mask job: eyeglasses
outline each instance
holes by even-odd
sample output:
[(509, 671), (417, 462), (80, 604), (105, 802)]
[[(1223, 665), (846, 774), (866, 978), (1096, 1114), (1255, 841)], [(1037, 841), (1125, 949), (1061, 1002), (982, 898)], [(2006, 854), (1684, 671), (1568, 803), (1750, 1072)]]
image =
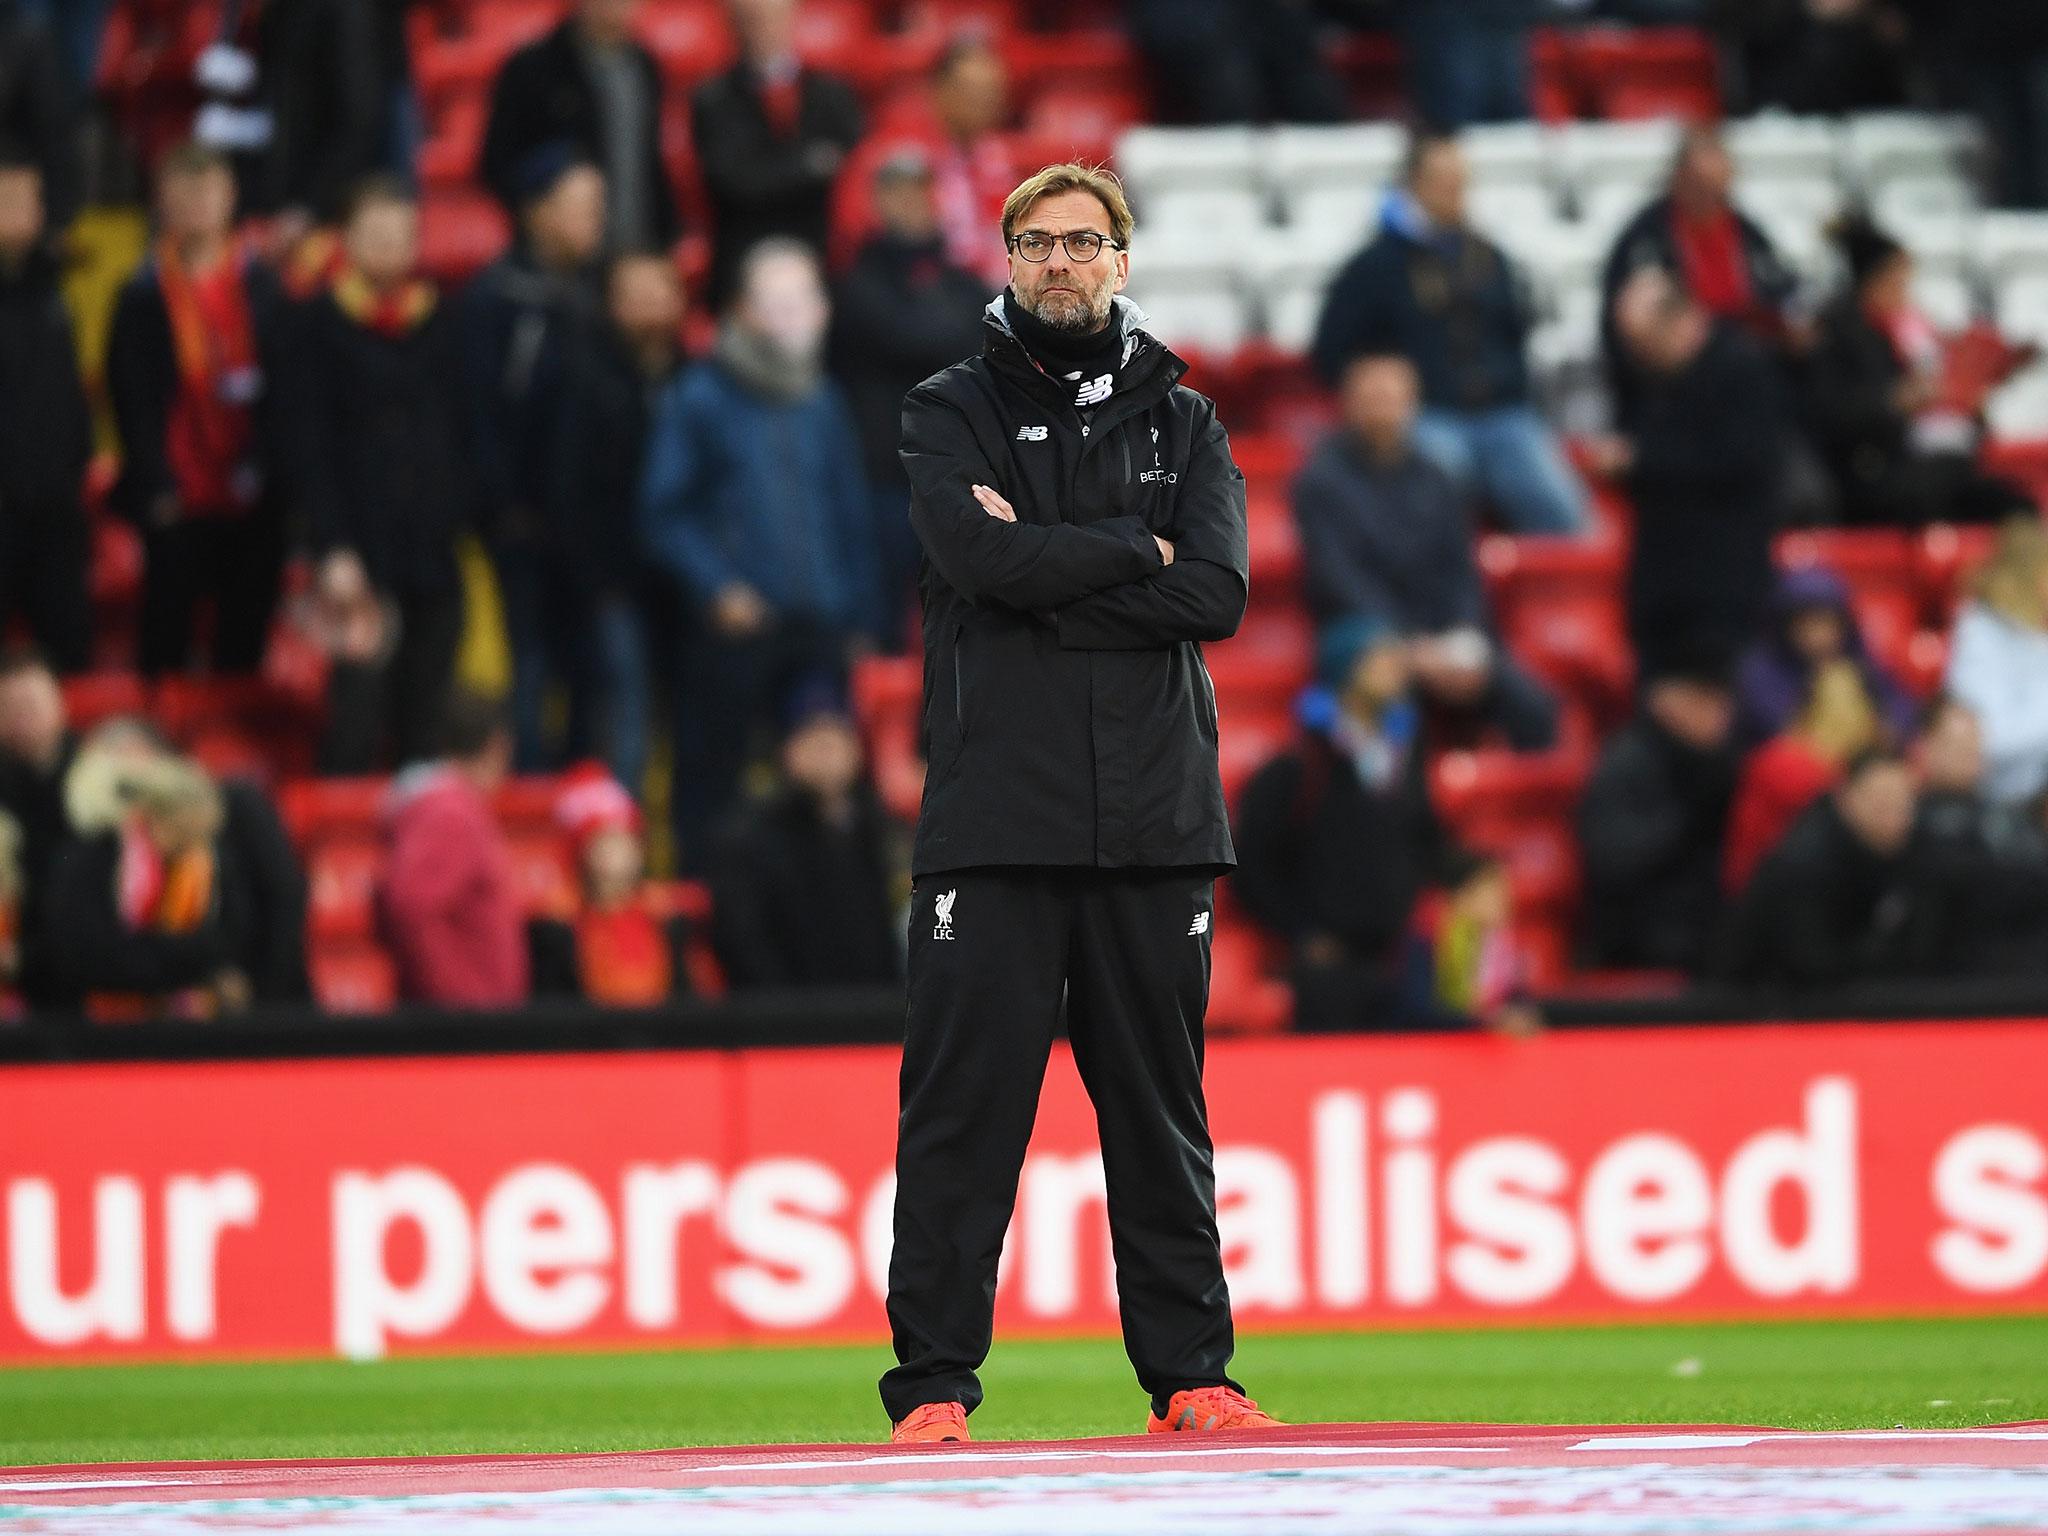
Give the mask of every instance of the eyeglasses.
[(1042, 263), (1049, 259), (1055, 245), (1063, 245), (1067, 255), (1073, 262), (1085, 264), (1094, 260), (1105, 245), (1121, 249), (1120, 243), (1092, 231), (1075, 231), (1060, 235), (1054, 235), (1030, 229), (1008, 240), (1008, 246), (1028, 262)]

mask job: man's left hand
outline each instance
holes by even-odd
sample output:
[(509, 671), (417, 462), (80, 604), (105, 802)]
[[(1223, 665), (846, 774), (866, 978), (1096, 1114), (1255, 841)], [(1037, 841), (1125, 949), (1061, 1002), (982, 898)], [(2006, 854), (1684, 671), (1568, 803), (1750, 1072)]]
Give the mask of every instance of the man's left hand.
[(989, 515), (1002, 521), (1013, 523), (1017, 521), (1014, 509), (1008, 500), (990, 487), (976, 484), (972, 489), (976, 500)]

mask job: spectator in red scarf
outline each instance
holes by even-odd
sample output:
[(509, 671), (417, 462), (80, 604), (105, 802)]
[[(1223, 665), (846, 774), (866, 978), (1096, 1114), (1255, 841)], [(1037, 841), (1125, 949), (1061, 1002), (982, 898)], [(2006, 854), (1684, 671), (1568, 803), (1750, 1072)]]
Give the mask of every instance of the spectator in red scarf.
[(1842, 500), (1845, 522), (1915, 526), (1932, 521), (1992, 522), (2034, 510), (2024, 490), (1983, 472), (1977, 465), (1984, 397), (2033, 354), (2007, 345), (1987, 328), (1952, 339), (1939, 333), (1912, 299), (1913, 258), (1907, 250), (1865, 217), (1850, 217), (1834, 232), (1851, 279), (1848, 289), (1824, 311), (1808, 375), (1808, 409)]
[(276, 599), (282, 558), (281, 525), (272, 496), (270, 382), (281, 298), (274, 277), (233, 243), (235, 180), (219, 152), (194, 144), (171, 154), (158, 181), (159, 233), (150, 257), (121, 293), (108, 356), (108, 380), (123, 446), (124, 464), (115, 502), (144, 532), (145, 566), (140, 662), (147, 676), (183, 669), (192, 660), (200, 603), (214, 603), (212, 662), (218, 671), (252, 673), (260, 663)]
[(533, 922), (528, 928), (536, 995), (575, 997), (606, 1007), (652, 1007), (690, 994), (684, 957), (688, 925), (646, 881), (641, 812), (633, 799), (600, 764), (591, 763), (569, 772), (556, 807), (556, 819), (571, 846), (577, 879), (575, 904), (566, 911)]
[(449, 701), (443, 723), (446, 757), (411, 770), (394, 783), (388, 824), (389, 856), (381, 899), (383, 926), (398, 972), (400, 996), (408, 1001), (461, 1009), (512, 1008), (527, 1001), (530, 977), (521, 886), (508, 844), (491, 806), (491, 796), (509, 774), (512, 751), (511, 734), (501, 705), (459, 689)]
[(1685, 132), (1666, 189), (1623, 228), (1610, 254), (1603, 278), (1603, 334), (1610, 370), (1626, 421), (1638, 379), (1616, 327), (1616, 304), (1631, 277), (1648, 267), (1662, 270), (1712, 316), (1736, 323), (1775, 349), (1798, 345), (1804, 335), (1791, 310), (1799, 280), (1778, 255), (1765, 231), (1733, 205), (1734, 166), (1717, 127), (1696, 124)]
[(300, 499), (318, 563), (319, 612), (334, 665), (330, 680), (328, 733), (320, 755), (323, 771), (359, 774), (429, 756), (464, 624), (464, 595), (455, 547), (458, 534), (474, 520), (475, 480), (471, 473), (461, 359), (452, 312), (417, 271), (419, 210), (411, 193), (397, 181), (379, 177), (358, 189), (346, 219), (343, 268), (330, 290), (311, 303), (302, 323), (296, 380)]
[(722, 310), (732, 294), (742, 257), (762, 239), (778, 236), (801, 240), (823, 258), (827, 241), (831, 195), (840, 170), (865, 131), (859, 98), (847, 81), (803, 66), (794, 47), (795, 0), (731, 0), (730, 9), (742, 56), (730, 69), (701, 85), (691, 100), (693, 143), (711, 201), (713, 246), (709, 290), (711, 307)]
[(967, 35), (949, 47), (936, 65), (926, 97), (883, 119), (855, 155), (840, 183), (834, 222), (834, 253), (844, 263), (880, 225), (871, 194), (877, 168), (909, 147), (922, 150), (932, 167), (933, 186), (948, 261), (979, 274), (993, 294), (1008, 282), (1007, 251), (990, 232), (1000, 224), (1001, 205), (1018, 178), (1013, 153), (1001, 131), (1011, 113), (1007, 70), (1000, 54), (985, 39)]

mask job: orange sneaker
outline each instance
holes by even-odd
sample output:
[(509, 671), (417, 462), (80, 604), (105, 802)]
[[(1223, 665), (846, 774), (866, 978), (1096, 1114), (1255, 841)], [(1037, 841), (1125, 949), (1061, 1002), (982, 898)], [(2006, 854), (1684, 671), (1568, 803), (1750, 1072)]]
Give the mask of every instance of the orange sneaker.
[(1148, 1415), (1147, 1433), (1192, 1432), (1251, 1429), (1277, 1426), (1282, 1422), (1259, 1409), (1258, 1405), (1239, 1391), (1226, 1386), (1182, 1390), (1171, 1396), (1166, 1416)]
[(892, 1443), (966, 1442), (970, 1440), (964, 1408), (960, 1402), (924, 1403), (893, 1425), (890, 1439)]

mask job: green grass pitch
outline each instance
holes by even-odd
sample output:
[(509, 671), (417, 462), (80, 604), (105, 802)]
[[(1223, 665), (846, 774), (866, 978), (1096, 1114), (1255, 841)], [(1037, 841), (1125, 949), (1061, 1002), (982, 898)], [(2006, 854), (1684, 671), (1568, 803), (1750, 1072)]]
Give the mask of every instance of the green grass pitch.
[[(94, 1461), (581, 1451), (776, 1442), (876, 1441), (886, 1433), (872, 1383), (886, 1356), (881, 1348), (767, 1348), (331, 1362), (62, 1367), (0, 1370), (0, 1465)], [(1940, 1321), (1788, 1323), (1246, 1336), (1235, 1369), (1265, 1407), (1292, 1421), (1718, 1422), (1813, 1428), (1962, 1426), (2048, 1417), (2048, 1317)], [(981, 1440), (1117, 1435), (1142, 1429), (1145, 1406), (1115, 1340), (999, 1342), (985, 1374), (987, 1400), (972, 1425)]]

